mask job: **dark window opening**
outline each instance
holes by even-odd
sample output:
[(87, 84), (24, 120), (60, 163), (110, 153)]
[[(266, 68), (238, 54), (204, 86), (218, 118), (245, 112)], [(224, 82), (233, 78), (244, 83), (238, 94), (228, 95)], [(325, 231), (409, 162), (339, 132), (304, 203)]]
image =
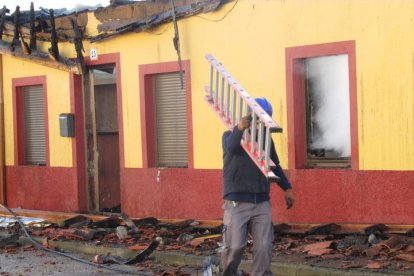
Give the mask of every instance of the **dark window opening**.
[(351, 167), (351, 149), (349, 83), (348, 55), (339, 55), (308, 58), (304, 59), (304, 80), (306, 119), (306, 161), (307, 167), (314, 168), (322, 168), (341, 167), (346, 168)]

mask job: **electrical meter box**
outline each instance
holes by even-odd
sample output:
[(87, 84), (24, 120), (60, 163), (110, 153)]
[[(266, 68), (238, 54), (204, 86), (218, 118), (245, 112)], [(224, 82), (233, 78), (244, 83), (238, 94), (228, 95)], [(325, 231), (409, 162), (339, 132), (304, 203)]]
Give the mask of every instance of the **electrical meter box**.
[(60, 137), (75, 137), (74, 114), (70, 113), (63, 113), (59, 115)]

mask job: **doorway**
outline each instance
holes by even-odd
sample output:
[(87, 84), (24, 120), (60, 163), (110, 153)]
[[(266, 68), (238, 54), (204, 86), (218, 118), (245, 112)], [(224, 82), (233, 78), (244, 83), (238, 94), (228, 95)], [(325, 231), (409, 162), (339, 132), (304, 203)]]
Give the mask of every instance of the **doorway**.
[(88, 148), (89, 194), (89, 203), (90, 209), (99, 212), (120, 212), (120, 168), (119, 135), (118, 118), (116, 68), (114, 64), (89, 67), (89, 78), (90, 88), (87, 106), (89, 110), (86, 123), (88, 136), (87, 140)]

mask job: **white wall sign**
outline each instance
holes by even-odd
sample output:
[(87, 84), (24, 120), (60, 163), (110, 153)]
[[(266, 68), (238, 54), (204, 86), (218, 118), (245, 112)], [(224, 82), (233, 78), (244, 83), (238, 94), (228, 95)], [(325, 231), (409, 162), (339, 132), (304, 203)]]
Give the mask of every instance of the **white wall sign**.
[(98, 52), (96, 48), (91, 48), (90, 51), (90, 60), (98, 60)]

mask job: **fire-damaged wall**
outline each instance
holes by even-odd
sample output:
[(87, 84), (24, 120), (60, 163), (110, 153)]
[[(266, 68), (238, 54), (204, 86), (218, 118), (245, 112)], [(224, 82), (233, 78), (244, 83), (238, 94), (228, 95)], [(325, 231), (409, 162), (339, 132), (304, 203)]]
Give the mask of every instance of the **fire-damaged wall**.
[[(414, 69), (412, 65), (414, 44), (409, 38), (414, 30), (414, 4), (403, 1), (269, 1), (254, 0), (250, 1), (230, 1), (215, 10), (178, 20), (179, 42), (182, 66), (177, 62), (178, 58), (173, 38), (176, 34), (171, 19), (165, 19), (161, 25), (135, 29), (132, 17), (127, 31), (121, 28), (97, 35), (100, 15), (106, 18), (112, 13), (89, 12), (85, 35), (97, 38), (93, 43), (83, 40), (87, 56), (92, 48), (96, 59), (86, 58), (86, 68), (100, 70), (102, 75), (111, 75), (116, 108), (118, 128), (110, 133), (118, 137), (120, 209), (134, 217), (145, 217), (214, 219), (222, 216), (221, 182), (222, 157), (221, 138), (225, 127), (204, 100), (204, 87), (209, 84), (210, 68), (204, 57), (207, 52), (213, 54), (253, 97), (264, 96), (273, 104), (273, 118), (285, 130), (273, 136), (280, 159), (293, 185), (295, 204), (294, 209), (286, 210), (282, 191), (274, 184), (271, 193), (274, 220), (278, 222), (319, 222), (414, 223), (412, 194), (414, 190)], [(64, 211), (85, 210), (96, 192), (87, 141), (92, 141), (91, 116), (84, 107), (90, 106), (89, 84), (78, 75), (4, 55), (3, 60), (3, 81), (6, 126), (7, 201), (11, 207)], [(19, 120), (14, 119), (18, 108), (13, 102), (13, 83), (32, 77), (43, 77), (47, 87), (48, 140), (49, 158), (45, 165), (33, 167), (19, 164), (19, 148), (15, 135)], [(59, 113), (73, 113), (79, 122), (75, 138), (59, 137), (58, 119)], [(64, 57), (75, 58), (74, 46), (67, 42), (58, 44)], [(173, 133), (170, 129), (177, 129), (179, 141), (164, 139)], [(104, 85), (107, 80), (97, 79), (95, 85)], [(40, 42), (40, 50), (48, 47), (47, 42)]]

